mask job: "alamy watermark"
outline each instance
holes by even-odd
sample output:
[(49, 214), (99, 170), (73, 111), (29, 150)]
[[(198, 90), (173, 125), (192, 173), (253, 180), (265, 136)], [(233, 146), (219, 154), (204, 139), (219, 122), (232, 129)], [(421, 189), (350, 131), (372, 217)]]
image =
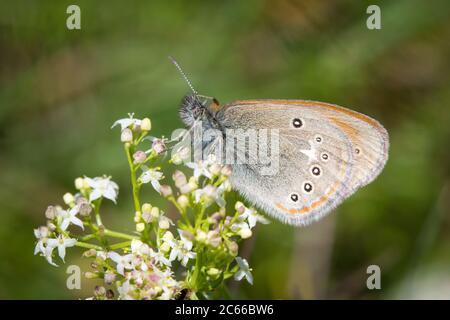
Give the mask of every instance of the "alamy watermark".
[(80, 30), (81, 28), (81, 10), (79, 6), (77, 5), (72, 5), (74, 4), (67, 6), (66, 13), (70, 15), (66, 18), (66, 25), (67, 29), (72, 30)]
[(381, 10), (379, 6), (377, 5), (371, 5), (367, 7), (366, 13), (371, 15), (367, 18), (366, 23), (366, 25), (369, 30), (377, 30), (381, 29)]
[(367, 274), (369, 275), (366, 281), (366, 285), (369, 290), (373, 290), (376, 289), (380, 290), (381, 288), (381, 270), (379, 266), (377, 265), (371, 265), (367, 267)]

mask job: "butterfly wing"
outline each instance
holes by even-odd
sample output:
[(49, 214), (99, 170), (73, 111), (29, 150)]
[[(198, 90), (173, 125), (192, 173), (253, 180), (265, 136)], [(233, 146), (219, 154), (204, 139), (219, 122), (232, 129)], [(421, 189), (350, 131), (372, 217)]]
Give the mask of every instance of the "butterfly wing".
[[(388, 135), (385, 129), (376, 121), (362, 114), (331, 104), (301, 100), (245, 100), (231, 103), (221, 108), (215, 116), (226, 136), (229, 130), (267, 129), (269, 133), (266, 140), (259, 136), (258, 148), (265, 144), (271, 160), (270, 166), (256, 161), (233, 164), (232, 185), (247, 198), (268, 213), (284, 222), (294, 225), (305, 225), (320, 218), (329, 212), (358, 189), (374, 180), (386, 163), (388, 155)], [(279, 142), (277, 148), (273, 147), (269, 135), (275, 135)], [(267, 174), (268, 166), (277, 171)]]

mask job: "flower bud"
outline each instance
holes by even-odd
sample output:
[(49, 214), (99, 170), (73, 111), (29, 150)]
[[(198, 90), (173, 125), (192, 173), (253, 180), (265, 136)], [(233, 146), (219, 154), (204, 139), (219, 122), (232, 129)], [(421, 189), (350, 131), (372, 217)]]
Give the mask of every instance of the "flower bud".
[(245, 207), (242, 202), (239, 201), (235, 203), (235, 207), (236, 211), (240, 214), (243, 214), (245, 211)]
[(155, 219), (159, 217), (160, 215), (160, 211), (158, 207), (153, 207), (151, 210), (150, 215)]
[(200, 242), (205, 242), (207, 238), (207, 234), (203, 231), (201, 230), (198, 230), (196, 236), (196, 240)]
[(160, 246), (160, 251), (166, 253), (168, 253), (171, 249), (171, 247), (168, 242), (163, 242)]
[(89, 272), (85, 272), (84, 274), (87, 279), (94, 279), (98, 278), (98, 274), (97, 273)]
[(191, 185), (188, 183), (185, 184), (180, 187), (179, 186), (180, 191), (182, 194), (186, 194), (192, 191), (193, 190)]
[(161, 139), (155, 139), (152, 144), (152, 148), (157, 154), (161, 154), (161, 153), (165, 152), (166, 148), (166, 146), (163, 140)]
[(190, 152), (191, 154), (190, 148), (185, 146), (179, 149), (174, 153), (173, 152), (171, 160), (174, 164), (178, 165), (182, 163), (183, 161), (187, 161), (190, 157)]
[(102, 286), (97, 285), (96, 287), (95, 285), (94, 291), (94, 295), (97, 296), (102, 297), (106, 295), (106, 289)]
[(189, 200), (186, 195), (181, 195), (177, 200), (178, 204), (182, 207), (180, 208), (186, 208), (189, 204)]
[(195, 237), (194, 236), (190, 231), (184, 230), (179, 230), (180, 235), (184, 237), (185, 238), (190, 241), (194, 241)]
[(222, 168), (220, 164), (215, 163), (210, 166), (209, 170), (212, 175), (217, 176), (220, 174)]
[(169, 220), (165, 217), (161, 217), (160, 222), (159, 220), (159, 224), (158, 224), (160, 229), (169, 229), (170, 225)]
[(135, 223), (139, 223), (141, 221), (142, 215), (140, 211), (136, 211), (135, 213), (134, 220)]
[(207, 237), (207, 243), (211, 245), (212, 247), (216, 248), (221, 244), (222, 240), (222, 238), (220, 234), (217, 230), (212, 230), (208, 232)]
[(142, 213), (150, 213), (152, 208), (151, 204), (147, 203), (144, 203), (141, 208), (142, 209)]
[(139, 232), (143, 232), (145, 229), (145, 224), (143, 223), (140, 223), (136, 224), (136, 231)]
[(251, 232), (250, 228), (243, 228), (241, 229), (240, 229), (238, 233), (241, 238), (243, 239), (247, 239), (251, 237), (252, 235), (252, 230)]
[(121, 132), (121, 141), (125, 143), (128, 142), (132, 142), (133, 138), (133, 134), (131, 130), (132, 129), (126, 128)]
[(79, 206), (79, 212), (80, 216), (86, 217), (89, 216), (92, 211), (92, 206), (90, 204), (86, 202), (87, 203), (81, 203)]
[(146, 212), (147, 213), (143, 213), (142, 216), (142, 220), (146, 223), (151, 223), (153, 220), (153, 216), (152, 218), (151, 214)]
[(63, 200), (65, 204), (69, 205), (73, 204), (75, 200), (74, 196), (70, 193), (65, 193), (63, 197)]
[(221, 170), (221, 174), (226, 177), (227, 177), (231, 176), (232, 172), (232, 167), (229, 165), (225, 165)]
[(172, 188), (170, 186), (166, 185), (161, 185), (160, 190), (161, 193), (163, 197), (168, 197), (172, 195), (173, 193)]
[(75, 187), (78, 191), (79, 190), (83, 189), (84, 185), (84, 179), (80, 177), (79, 177), (75, 179)]
[(56, 208), (53, 206), (48, 206), (46, 210), (45, 215), (47, 219), (52, 220), (56, 217), (57, 213)]
[(236, 256), (238, 254), (238, 250), (239, 248), (237, 243), (233, 241), (229, 242), (228, 241), (227, 246), (229, 251), (231, 255)]
[(191, 177), (189, 180), (188, 184), (190, 187), (191, 191), (196, 190), (198, 187), (198, 185), (195, 177)]
[(86, 251), (83, 254), (83, 256), (87, 258), (96, 256), (97, 255), (97, 251), (94, 249), (90, 249)]
[(206, 197), (207, 196), (209, 198), (214, 198), (216, 195), (216, 189), (215, 187), (211, 185), (206, 185), (208, 186), (205, 186), (203, 190)]
[(149, 118), (145, 118), (141, 120), (141, 122), (140, 126), (142, 131), (150, 131), (151, 129), (151, 120)]
[(114, 298), (114, 294), (113, 290), (109, 289), (106, 291), (106, 298), (108, 299), (112, 299)]
[(229, 225), (232, 219), (232, 217), (230, 216), (226, 216), (225, 219), (224, 224), (225, 226)]
[(138, 150), (133, 154), (134, 164), (140, 164), (144, 163), (147, 157), (147, 156), (144, 151), (140, 150)]
[(88, 180), (87, 179), (83, 179), (83, 189), (89, 189), (91, 187)]
[(116, 277), (114, 273), (107, 271), (109, 272), (105, 272), (104, 277), (104, 281), (106, 285), (110, 285), (114, 282)]
[(220, 212), (216, 212), (210, 217), (211, 223), (218, 223), (223, 217), (223, 216)]
[(186, 184), (187, 182), (187, 181), (186, 177), (184, 173), (178, 170), (176, 170), (173, 175), (172, 177), (174, 181), (177, 188), (179, 188)]
[(213, 268), (209, 268), (207, 271), (207, 274), (210, 276), (215, 277), (219, 275), (221, 271), (219, 269), (212, 267)]
[(162, 239), (165, 241), (173, 240), (174, 238), (173, 234), (171, 233), (173, 232), (167, 231), (166, 231), (163, 236)]
[(98, 251), (97, 254), (96, 260), (98, 260), (99, 264), (100, 264), (108, 258), (107, 255), (108, 254), (104, 251)]
[(171, 162), (176, 165), (180, 165), (182, 162), (182, 160), (178, 153), (174, 153), (171, 158)]
[(47, 223), (47, 228), (48, 226), (49, 230), (54, 231), (56, 230), (56, 225), (53, 223), (49, 221)]

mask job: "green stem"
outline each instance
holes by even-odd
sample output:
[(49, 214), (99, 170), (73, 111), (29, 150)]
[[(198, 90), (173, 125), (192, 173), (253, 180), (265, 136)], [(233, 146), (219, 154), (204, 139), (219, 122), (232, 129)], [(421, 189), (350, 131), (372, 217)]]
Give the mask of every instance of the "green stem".
[(140, 137), (135, 141), (135, 145), (138, 145), (147, 134), (147, 130), (146, 132), (142, 132)]
[(104, 235), (117, 238), (130, 240), (139, 239), (139, 237), (130, 235), (128, 234), (123, 233), (114, 231), (107, 229), (104, 230)]
[(184, 220), (188, 228), (192, 231), (193, 231), (193, 228), (191, 223), (187, 216), (187, 214), (185, 210), (181, 207), (173, 196), (169, 196), (171, 197), (168, 197), (168, 200), (172, 202), (177, 209)]
[(122, 242), (111, 245), (110, 248), (111, 249), (113, 250), (122, 248), (127, 247), (129, 247), (131, 243), (131, 241), (124, 241), (126, 242)]
[(81, 238), (82, 241), (87, 241), (95, 238), (98, 236), (95, 234), (91, 234), (87, 235)]
[(98, 250), (103, 250), (103, 248), (99, 246), (92, 244), (79, 241), (77, 241), (75, 245), (79, 247)]
[(134, 166), (131, 154), (131, 146), (128, 142), (125, 145), (125, 151), (126, 153), (129, 166), (131, 175), (131, 180), (133, 196), (133, 200), (135, 209), (136, 212), (141, 210), (141, 207), (139, 199), (139, 190), (140, 188), (137, 182), (135, 165)]
[(100, 208), (102, 200), (102, 198), (99, 198), (96, 202), (94, 212), (95, 210), (95, 217), (97, 225), (99, 226), (103, 225), (100, 214)]
[(201, 212), (197, 215), (195, 223), (195, 229), (198, 229), (200, 223), (203, 218), (205, 211), (206, 208), (202, 205), (200, 211)]

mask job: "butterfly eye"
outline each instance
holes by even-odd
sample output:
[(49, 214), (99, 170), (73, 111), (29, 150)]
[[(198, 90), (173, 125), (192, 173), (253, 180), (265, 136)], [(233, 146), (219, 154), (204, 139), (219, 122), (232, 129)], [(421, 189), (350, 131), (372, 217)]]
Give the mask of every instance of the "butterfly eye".
[(316, 135), (314, 139), (318, 144), (322, 143), (323, 139), (320, 135)]
[(297, 118), (295, 118), (292, 123), (295, 128), (299, 128), (303, 126), (303, 121), (301, 119)]
[(311, 168), (311, 172), (314, 176), (319, 177), (321, 174), (322, 173), (320, 167), (318, 166), (314, 166)]
[(325, 153), (323, 153), (320, 155), (321, 159), (325, 162), (327, 162), (329, 158), (329, 155), (328, 154), (324, 152)]
[(297, 202), (299, 199), (299, 195), (297, 193), (293, 193), (290, 195), (290, 199), (294, 202)]
[(355, 154), (358, 155), (362, 152), (361, 151), (359, 148), (355, 148)]
[(309, 182), (305, 182), (303, 185), (303, 189), (305, 192), (306, 193), (311, 193), (313, 189), (313, 185)]

